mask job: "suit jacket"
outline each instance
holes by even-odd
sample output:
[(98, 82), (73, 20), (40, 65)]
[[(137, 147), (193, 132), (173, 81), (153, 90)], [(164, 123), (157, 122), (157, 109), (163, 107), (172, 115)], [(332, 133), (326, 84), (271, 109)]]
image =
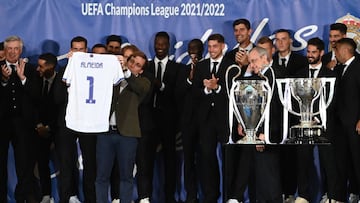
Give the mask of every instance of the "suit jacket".
[(348, 66), (346, 71), (340, 80), (337, 85), (336, 100), (336, 104), (337, 114), (339, 117), (342, 124), (349, 129), (353, 129), (355, 133), (355, 127), (358, 120), (360, 120), (360, 63), (359, 59), (355, 58), (349, 66)]
[[(24, 73), (26, 77), (26, 81), (24, 85), (22, 83), (20, 79), (16, 73), (12, 73), (9, 80), (5, 86), (2, 84), (0, 86), (0, 90), (1, 94), (0, 101), (1, 106), (0, 111), (0, 121), (7, 119), (14, 116), (18, 116), (25, 120), (23, 124), (31, 128), (36, 127), (36, 116), (37, 114), (36, 105), (39, 101), (40, 93), (41, 93), (36, 77), (36, 68), (30, 64), (26, 63)], [(7, 63), (4, 61), (0, 61), (0, 66), (1, 66)], [(15, 91), (15, 95), (13, 96), (12, 91), (14, 87)], [(16, 109), (13, 108), (14, 104), (16, 105)], [(15, 100), (12, 100), (14, 96)], [(3, 83), (5, 81), (0, 81)]]
[[(285, 70), (280, 69), (282, 77), (294, 77), (294, 75), (303, 68), (307, 67), (308, 65), (307, 59), (304, 56), (291, 52), (287, 65)], [(274, 69), (275, 67), (277, 68), (281, 67), (279, 63), (279, 55), (277, 51), (273, 56), (273, 65)]]
[[(153, 99), (155, 95), (155, 93), (157, 98), (159, 106), (157, 108), (162, 110), (165, 113), (172, 115), (176, 112), (176, 108), (175, 104), (176, 104), (175, 92), (177, 77), (178, 71), (181, 66), (181, 64), (175, 62), (170, 60), (168, 60), (162, 80), (166, 87), (162, 90), (156, 89), (156, 87), (155, 86), (152, 93), (152, 97)], [(155, 72), (155, 64), (153, 59), (152, 61), (150, 61), (148, 70), (150, 74), (154, 77), (156, 77)]]
[[(54, 85), (57, 80), (59, 80), (59, 74), (55, 73), (56, 74), (50, 87), (47, 96), (41, 95), (39, 105), (38, 103), (39, 114), (37, 123), (41, 123), (45, 126), (48, 125), (52, 131), (57, 129), (58, 108), (56, 108), (54, 97)], [(43, 84), (44, 86), (43, 78), (39, 76), (39, 81), (38, 79), (40, 90), (41, 91), (43, 91)]]
[(141, 137), (140, 123), (139, 118), (139, 114), (138, 110), (141, 102), (146, 96), (150, 88), (150, 81), (146, 78), (141, 76), (135, 77), (132, 73), (131, 76), (128, 78), (126, 80), (128, 84), (120, 93), (120, 84), (114, 87), (111, 109), (111, 114), (115, 111), (116, 118), (116, 122), (118, 130), (121, 135), (132, 137)]
[[(325, 67), (331, 60), (332, 56), (332, 51), (331, 51), (327, 53), (322, 57), (322, 62)], [(360, 58), (360, 54), (356, 52), (355, 51), (355, 56), (358, 60)]]
[(55, 109), (56, 107), (58, 111), (57, 114), (57, 127), (64, 127), (66, 126), (65, 122), (66, 108), (68, 101), (68, 95), (67, 88), (66, 84), (62, 80), (63, 75), (66, 68), (66, 66), (60, 69), (55, 78), (53, 82), (53, 87), (52, 87), (54, 92), (53, 95), (55, 105)]
[(153, 130), (155, 127), (152, 110), (153, 108), (153, 95), (152, 95), (154, 87), (154, 77), (150, 72), (146, 71), (144, 71), (141, 75), (149, 80), (151, 84), (148, 92), (145, 97), (142, 101), (139, 107), (139, 112), (140, 126), (144, 136), (144, 134), (148, 134), (144, 132), (149, 132)]
[(204, 90), (203, 79), (211, 79), (210, 64), (210, 58), (206, 59), (198, 63), (196, 70), (194, 74), (193, 85), (193, 96), (195, 101), (198, 101), (196, 108), (196, 114), (199, 125), (203, 125), (207, 120), (211, 114), (215, 114), (217, 119), (217, 123), (216, 124), (224, 133), (221, 141), (226, 142), (229, 129), (228, 128), (228, 98), (226, 90), (225, 77), (226, 71), (230, 65), (234, 64), (234, 62), (227, 58), (223, 57), (215, 77), (219, 78), (218, 84), (222, 87), (219, 93), (214, 92), (210, 94), (205, 94)]
[[(178, 79), (176, 87), (176, 91), (178, 112), (181, 117), (179, 121), (179, 128), (187, 128), (193, 121), (195, 109), (194, 106), (197, 106), (197, 101), (193, 99), (192, 88), (193, 86), (191, 80), (189, 84), (188, 78), (191, 70), (191, 64), (188, 65), (183, 67), (179, 69)], [(196, 67), (194, 67), (194, 72), (196, 69)]]

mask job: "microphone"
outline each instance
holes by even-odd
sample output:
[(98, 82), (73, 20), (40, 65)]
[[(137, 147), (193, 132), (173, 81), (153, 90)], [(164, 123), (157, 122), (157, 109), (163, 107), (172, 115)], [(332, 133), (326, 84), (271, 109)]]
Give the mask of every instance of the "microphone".
[(26, 58), (21, 59), (24, 61), (22, 62), (28, 63), (30, 61), (28, 60), (30, 59)]

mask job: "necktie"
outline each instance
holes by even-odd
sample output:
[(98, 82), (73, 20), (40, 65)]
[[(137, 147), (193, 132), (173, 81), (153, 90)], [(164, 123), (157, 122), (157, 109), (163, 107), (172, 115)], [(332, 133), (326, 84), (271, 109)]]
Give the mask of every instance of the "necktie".
[(310, 69), (310, 78), (314, 78), (314, 74), (316, 70), (317, 69)]
[(49, 82), (50, 81), (46, 80), (44, 82), (43, 90), (43, 94), (41, 95), (46, 96), (48, 95)]
[(346, 64), (340, 64), (342, 65), (338, 65), (338, 74), (340, 77), (341, 78), (343, 76), (345, 67), (346, 67)]
[(213, 66), (211, 71), (212, 72), (210, 73), (215, 75), (217, 71), (216, 68), (217, 70), (217, 66), (218, 62), (213, 62)]
[(15, 66), (16, 68), (16, 66), (12, 64), (11, 63), (10, 67), (12, 70), (12, 74), (15, 74), (16, 72)]
[(162, 67), (162, 63), (160, 60), (158, 63), (158, 67), (156, 77), (159, 81), (161, 81), (161, 77)]
[(286, 58), (281, 58), (281, 65), (280, 63), (281, 67), (285, 68), (286, 66)]

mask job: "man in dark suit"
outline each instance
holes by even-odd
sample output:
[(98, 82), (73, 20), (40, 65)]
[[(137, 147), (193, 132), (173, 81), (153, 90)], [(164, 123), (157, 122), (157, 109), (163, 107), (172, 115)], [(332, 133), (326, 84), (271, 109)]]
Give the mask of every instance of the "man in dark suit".
[[(346, 37), (347, 33), (347, 27), (345, 24), (341, 23), (334, 23), (330, 25), (329, 37), (330, 47), (331, 45), (331, 50), (322, 57), (322, 61), (325, 66), (330, 70), (334, 70), (336, 66), (341, 65), (337, 60), (335, 55), (336, 43), (339, 40)], [(352, 201), (357, 202), (359, 199), (359, 195), (356, 195), (358, 188), (359, 188), (357, 184), (356, 184), (354, 172), (352, 169), (354, 167), (350, 166), (349, 167), (348, 178), (349, 182), (348, 187), (348, 192), (351, 196), (348, 198), (352, 198), (355, 200), (349, 200), (351, 203)], [(358, 60), (360, 58), (360, 54), (357, 52), (355, 52), (355, 56)]]
[[(85, 202), (96, 202), (95, 188), (96, 170), (96, 134), (80, 133), (73, 131), (66, 127), (65, 122), (66, 107), (68, 102), (68, 94), (66, 85), (63, 81), (59, 80), (54, 82), (54, 98), (56, 106), (59, 110), (58, 119), (58, 131), (55, 137), (55, 144), (57, 155), (59, 156), (60, 172), (60, 202), (78, 202), (76, 191), (78, 180), (78, 172), (77, 163), (78, 157), (76, 141), (78, 138), (83, 160), (83, 189)], [(70, 45), (71, 45), (70, 52), (87, 52), (87, 40), (81, 36), (77, 36), (72, 39)], [(58, 72), (60, 78), (62, 78), (65, 70), (65, 67)]]
[(4, 41), (5, 53), (5, 61), (0, 62), (1, 69), (0, 100), (1, 107), (0, 112), (0, 128), (2, 132), (0, 139), (0, 202), (7, 202), (7, 166), (9, 142), (11, 141), (14, 151), (16, 172), (18, 180), (15, 191), (15, 198), (17, 202), (34, 202), (38, 201), (38, 190), (35, 177), (33, 172), (35, 163), (34, 148), (34, 143), (36, 123), (36, 106), (40, 93), (36, 79), (36, 73), (35, 68), (28, 64), (20, 57), (23, 47), (23, 41), (18, 36), (10, 36)]
[(226, 92), (225, 77), (225, 73), (228, 67), (234, 63), (230, 60), (222, 55), (222, 51), (225, 45), (223, 36), (219, 34), (211, 34), (208, 39), (208, 50), (210, 58), (204, 60), (199, 62), (195, 74), (194, 72), (193, 87), (194, 99), (198, 102), (196, 115), (199, 126), (199, 146), (200, 168), (201, 173), (200, 177), (200, 181), (204, 197), (204, 202), (211, 203), (216, 202), (220, 194), (219, 190), (220, 180), (219, 167), (216, 152), (218, 143), (227, 143), (229, 132), (227, 119), (228, 121), (228, 98)]
[(188, 45), (188, 54), (190, 57), (190, 63), (186, 67), (179, 70), (179, 75), (177, 85), (177, 101), (178, 111), (180, 116), (179, 122), (180, 128), (182, 135), (184, 159), (184, 182), (186, 193), (186, 203), (194, 203), (198, 202), (198, 170), (197, 157), (198, 139), (197, 124), (194, 116), (196, 103), (198, 102), (193, 99), (192, 92), (192, 82), (194, 73), (197, 67), (197, 63), (202, 60), (204, 48), (203, 43), (200, 39), (192, 39)]
[[(295, 53), (291, 50), (291, 46), (292, 42), (290, 31), (285, 29), (280, 29), (275, 32), (275, 45), (277, 50), (273, 57), (273, 67), (277, 67), (280, 73), (281, 77), (286, 77), (284, 78), (293, 77), (301, 69), (307, 66), (307, 59), (303, 56)], [(283, 192), (285, 196), (286, 203), (294, 202), (294, 195), (296, 191), (296, 185), (297, 187), (296, 178), (296, 147), (292, 146), (283, 146), (281, 150), (282, 150), (281, 157), (282, 182)], [(290, 122), (294, 122), (291, 116), (290, 117)]]
[(337, 162), (337, 166), (339, 170), (339, 183), (337, 186), (340, 191), (340, 199), (338, 200), (345, 202), (346, 200), (347, 171), (349, 166), (352, 166), (355, 176), (356, 184), (360, 185), (360, 126), (360, 110), (359, 106), (360, 100), (360, 62), (355, 56), (356, 44), (352, 39), (344, 38), (337, 41), (336, 46), (335, 54), (338, 62), (345, 65), (342, 70), (341, 66), (336, 66), (335, 69), (338, 75), (338, 80), (336, 95), (336, 118), (335, 122), (337, 126), (335, 130), (335, 146)]
[[(255, 202), (255, 187), (254, 180), (248, 178), (254, 177), (253, 171), (253, 162), (250, 161), (254, 153), (254, 149), (246, 146), (232, 146), (230, 145), (225, 147), (224, 151), (226, 163), (226, 172), (224, 175), (224, 184), (225, 186), (224, 199), (228, 199), (231, 195), (233, 198), (237, 197), (236, 199), (243, 196), (243, 191), (248, 185), (248, 190), (249, 198), (251, 202)], [(238, 43), (238, 47), (226, 53), (225, 57), (233, 60), (236, 64), (240, 66), (242, 71), (242, 76), (246, 71), (249, 63), (248, 59), (248, 55), (251, 49), (256, 46), (250, 40), (252, 31), (250, 21), (244, 18), (236, 19), (233, 23), (233, 30), (235, 39)], [(251, 174), (243, 173), (238, 173), (236, 169), (236, 165), (241, 164), (243, 168), (248, 168)], [(235, 179), (234, 177), (239, 175), (243, 176), (239, 179), (245, 183), (243, 183), (236, 181), (230, 181)], [(225, 188), (233, 188), (233, 192), (236, 194), (230, 194), (233, 193), (229, 191)], [(244, 188), (238, 190), (234, 190), (234, 188)]]
[[(178, 71), (181, 65), (169, 59), (170, 36), (165, 32), (158, 32), (155, 37), (154, 46), (156, 55), (149, 65), (148, 72), (153, 76), (155, 76), (153, 92), (152, 93), (152, 112), (155, 124), (154, 130), (151, 134), (153, 139), (158, 140), (155, 144), (157, 145), (161, 142), (164, 157), (165, 171), (165, 183), (164, 187), (165, 195), (165, 201), (170, 203), (175, 202), (176, 176), (176, 154), (175, 143), (176, 126), (177, 122), (175, 90)], [(139, 197), (141, 203), (150, 201), (152, 190), (152, 175), (153, 167), (151, 166), (148, 168), (140, 168), (140, 173), (142, 176), (138, 182), (139, 188)], [(152, 154), (155, 153), (156, 146), (153, 146), (153, 151), (146, 155), (144, 153), (143, 157), (152, 157)]]
[[(315, 190), (311, 188), (312, 179), (316, 176), (313, 153), (314, 145), (301, 145), (297, 147), (297, 174), (298, 196), (295, 202), (311, 202), (316, 194), (314, 194)], [(324, 42), (318, 38), (313, 38), (308, 41), (307, 52), (307, 57), (309, 65), (300, 70), (296, 75), (298, 78), (303, 78), (335, 77), (334, 73), (323, 64), (321, 60), (324, 53)], [(331, 145), (318, 146), (319, 152), (320, 162), (323, 168), (324, 175), (328, 181), (326, 186), (327, 195), (329, 199), (337, 200), (335, 192), (336, 184), (335, 152), (332, 144)], [(332, 143), (333, 139), (330, 133), (326, 133), (325, 135), (329, 140)], [(314, 111), (315, 113), (318, 109), (319, 102), (314, 102)], [(327, 116), (329, 117), (333, 115), (328, 109)], [(320, 119), (317, 115), (317, 120), (321, 120)]]
[(56, 81), (57, 74), (55, 71), (57, 64), (57, 57), (50, 53), (46, 53), (39, 56), (38, 61), (38, 65), (37, 70), (39, 73), (40, 81), (39, 79), (40, 84), (39, 84), (42, 93), (40, 99), (38, 106), (39, 112), (36, 129), (37, 133), (36, 140), (36, 158), (38, 166), (42, 198), (42, 202), (48, 202), (52, 199), (51, 196), (51, 183), (49, 163), (50, 157), (50, 147), (53, 142), (54, 136), (57, 130), (56, 120), (57, 116), (57, 109), (55, 105), (54, 98), (54, 90), (53, 86), (55, 79)]
[[(256, 198), (257, 202), (262, 203), (276, 203), (282, 201), (282, 193), (280, 173), (280, 158), (279, 149), (277, 146), (265, 145), (256, 145), (254, 146), (256, 150), (254, 162), (255, 160)], [(260, 73), (269, 79), (269, 86), (273, 87), (273, 93), (270, 105), (269, 130), (269, 140), (274, 143), (280, 142), (281, 138), (281, 119), (277, 116), (281, 111), (281, 104), (277, 95), (277, 90), (275, 80), (277, 71), (272, 70), (271, 66), (272, 62), (272, 42), (268, 37), (259, 39), (258, 46), (249, 53), (249, 61), (250, 63), (248, 69), (252, 70), (252, 74), (251, 79), (263, 79), (258, 74)], [(258, 132), (259, 133), (258, 137), (260, 140), (264, 140), (265, 134), (264, 123)]]
[[(250, 145), (248, 146), (242, 146), (242, 151), (235, 169), (237, 173), (230, 188), (230, 198), (227, 203), (236, 203), (244, 201), (243, 194), (247, 186), (252, 184), (256, 194), (253, 201), (251, 198), (250, 201), (263, 202), (281, 202), (282, 200), (280, 171), (280, 161), (279, 148), (275, 146), (259, 145)], [(273, 62), (272, 56), (275, 51), (272, 40), (267, 37), (261, 37), (258, 41), (257, 46), (250, 51), (249, 57), (249, 65), (246, 72), (241, 77), (242, 80), (264, 80), (257, 74), (261, 73), (269, 79), (270, 86), (274, 87), (272, 99), (270, 105), (270, 117), (269, 122), (270, 128), (269, 137), (271, 142), (276, 143), (281, 142), (281, 120), (278, 115), (282, 108), (277, 95), (277, 90), (274, 77), (279, 77), (279, 71), (270, 68)], [(235, 140), (243, 138), (244, 134), (242, 126), (237, 124), (239, 126), (236, 135)], [(263, 126), (258, 130), (259, 138), (264, 139), (265, 132)], [(270, 185), (272, 186), (271, 188), (267, 187)], [(274, 75), (271, 72), (274, 71)], [(240, 145), (234, 145), (237, 147)]]

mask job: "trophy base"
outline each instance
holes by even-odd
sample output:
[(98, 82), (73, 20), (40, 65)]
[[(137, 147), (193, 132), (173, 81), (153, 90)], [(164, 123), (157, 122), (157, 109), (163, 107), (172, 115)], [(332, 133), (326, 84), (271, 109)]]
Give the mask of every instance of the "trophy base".
[(298, 145), (307, 144), (311, 145), (318, 144), (330, 144), (329, 140), (323, 136), (324, 134), (324, 130), (322, 126), (318, 125), (313, 126), (309, 127), (306, 127), (298, 125), (290, 128), (290, 134), (289, 138), (285, 142), (285, 144), (293, 144)]
[(263, 141), (259, 139), (251, 137), (246, 137), (246, 136), (236, 142), (236, 144), (247, 144), (252, 145), (250, 144), (260, 145), (265, 144), (265, 141)]

